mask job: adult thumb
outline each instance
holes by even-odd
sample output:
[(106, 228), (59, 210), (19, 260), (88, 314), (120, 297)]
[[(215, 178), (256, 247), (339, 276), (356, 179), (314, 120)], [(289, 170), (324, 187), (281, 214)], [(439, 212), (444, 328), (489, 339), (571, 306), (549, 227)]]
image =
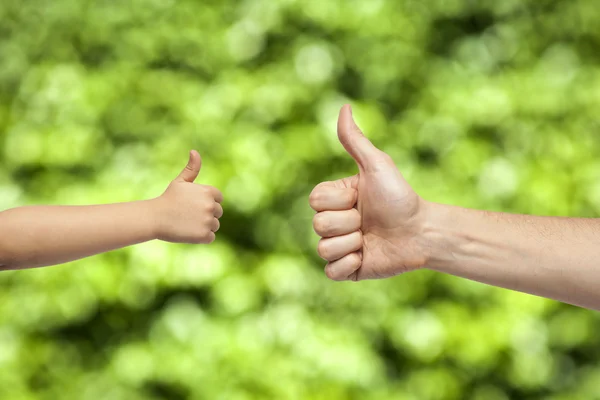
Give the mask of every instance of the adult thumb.
[(375, 161), (379, 156), (381, 152), (365, 137), (353, 119), (350, 105), (344, 105), (341, 110), (339, 115), (337, 129), (339, 140), (349, 154), (350, 154), (360, 167), (367, 169), (371, 162)]
[(191, 150), (188, 163), (186, 166), (176, 179), (177, 181), (188, 182), (192, 183), (197, 177), (200, 171), (201, 167), (201, 159), (200, 154), (195, 150)]

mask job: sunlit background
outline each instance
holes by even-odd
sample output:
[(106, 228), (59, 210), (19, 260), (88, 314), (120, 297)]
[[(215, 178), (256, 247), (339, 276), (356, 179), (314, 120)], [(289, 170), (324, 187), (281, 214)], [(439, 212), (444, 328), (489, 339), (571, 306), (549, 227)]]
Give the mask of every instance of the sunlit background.
[(199, 182), (219, 187), (225, 193), (225, 214), (217, 241), (208, 247), (153, 242), (62, 266), (0, 274), (0, 399), (46, 399), (260, 399), (495, 400), (518, 399), (585, 400), (600, 398), (600, 319), (597, 313), (426, 271), (415, 272), (384, 281), (337, 283), (328, 281), (316, 252), (307, 197), (315, 183), (355, 173), (356, 167), (337, 141), (335, 123), (340, 106), (351, 102), (359, 124), (376, 145), (391, 154), (410, 183), (425, 199), (469, 207), (543, 215), (600, 216), (600, 8), (596, 0), (505, 0), (501, 1), (417, 0), (185, 0), (1, 0), (0, 5), (0, 210), (27, 204), (87, 204), (135, 200), (158, 196), (185, 165), (190, 148), (198, 149), (205, 160)]

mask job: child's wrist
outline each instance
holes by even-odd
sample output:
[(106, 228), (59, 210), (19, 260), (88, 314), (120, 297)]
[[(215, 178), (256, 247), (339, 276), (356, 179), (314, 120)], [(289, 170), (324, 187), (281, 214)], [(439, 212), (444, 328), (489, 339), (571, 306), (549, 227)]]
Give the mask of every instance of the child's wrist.
[(160, 239), (161, 235), (162, 225), (162, 210), (161, 199), (162, 198), (158, 197), (153, 199), (142, 201), (145, 212), (147, 225), (146, 229), (148, 233), (149, 240), (156, 240)]

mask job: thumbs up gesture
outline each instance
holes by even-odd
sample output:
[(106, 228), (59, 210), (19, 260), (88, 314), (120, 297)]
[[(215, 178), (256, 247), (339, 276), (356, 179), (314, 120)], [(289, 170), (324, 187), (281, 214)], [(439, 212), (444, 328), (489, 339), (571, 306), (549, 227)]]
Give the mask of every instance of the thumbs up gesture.
[(215, 234), (220, 227), (219, 218), (224, 214), (220, 203), (224, 200), (222, 193), (213, 187), (193, 183), (199, 174), (201, 167), (201, 158), (198, 152), (191, 150), (188, 164), (175, 180), (173, 180), (166, 190), (163, 195), (154, 200), (157, 231), (156, 237), (161, 240), (178, 243), (212, 243), (215, 239)]
[(316, 212), (313, 223), (316, 233), (322, 237), (318, 246), (318, 254), (329, 263), (325, 268), (326, 275), (332, 280), (355, 280), (385, 278), (422, 267), (426, 264), (426, 246), (421, 238), (424, 228), (424, 211), (426, 204), (410, 187), (387, 154), (377, 149), (362, 133), (353, 120), (350, 106), (346, 105), (341, 109), (338, 121), (338, 137), (345, 149), (356, 162), (359, 170), (357, 175), (331, 182), (324, 182), (316, 186), (309, 197), (310, 205)]

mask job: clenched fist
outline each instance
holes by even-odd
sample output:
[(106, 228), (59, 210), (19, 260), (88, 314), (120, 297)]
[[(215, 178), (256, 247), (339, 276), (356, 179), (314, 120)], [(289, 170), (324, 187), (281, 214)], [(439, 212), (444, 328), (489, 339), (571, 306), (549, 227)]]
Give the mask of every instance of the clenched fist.
[(222, 193), (216, 188), (193, 183), (201, 170), (201, 158), (197, 151), (192, 151), (187, 165), (178, 177), (169, 185), (164, 194), (154, 200), (157, 229), (157, 238), (168, 242), (197, 244), (202, 243), (212, 243), (215, 239), (215, 234), (220, 226), (219, 219), (223, 214), (223, 209), (220, 203), (224, 200)]
[(318, 246), (319, 255), (328, 262), (325, 270), (328, 277), (334, 280), (356, 280), (384, 278), (422, 267), (426, 264), (426, 245), (422, 237), (426, 204), (409, 186), (389, 156), (375, 147), (361, 132), (353, 120), (350, 106), (346, 105), (341, 110), (338, 121), (338, 137), (344, 147), (357, 163), (359, 171), (357, 175), (331, 182), (324, 182), (316, 186), (310, 196), (310, 205), (316, 212), (313, 223), (316, 233), (322, 237)]

